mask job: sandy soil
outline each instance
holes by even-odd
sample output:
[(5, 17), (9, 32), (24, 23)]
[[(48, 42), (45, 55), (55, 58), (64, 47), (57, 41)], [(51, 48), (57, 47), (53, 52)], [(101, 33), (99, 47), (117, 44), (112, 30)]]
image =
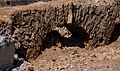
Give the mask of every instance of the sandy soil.
[(120, 36), (116, 41), (109, 45), (103, 46), (101, 46), (92, 50), (88, 50), (84, 48), (76, 47), (78, 46), (74, 47), (63, 47), (59, 45), (58, 46), (54, 46), (45, 50), (46, 51), (43, 51), (41, 55), (34, 61), (32, 63), (35, 69), (35, 71), (120, 71)]

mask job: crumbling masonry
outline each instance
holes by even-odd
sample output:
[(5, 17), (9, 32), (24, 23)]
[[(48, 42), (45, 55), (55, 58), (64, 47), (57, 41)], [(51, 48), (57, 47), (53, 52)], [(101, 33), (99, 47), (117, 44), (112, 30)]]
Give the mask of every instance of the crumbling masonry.
[[(8, 28), (11, 32), (12, 35), (15, 40), (16, 50), (17, 48), (17, 53), (21, 53), (25, 57), (28, 59), (34, 58), (38, 56), (40, 53), (40, 51), (44, 49), (43, 44), (47, 34), (54, 30), (57, 27), (61, 27), (65, 26), (72, 34), (76, 34), (77, 33), (78, 35), (85, 36), (84, 38), (85, 42), (94, 47), (101, 45), (109, 44), (112, 33), (116, 25), (120, 23), (120, 1), (118, 0), (109, 0), (106, 2), (101, 0), (97, 2), (98, 1), (93, 1), (89, 2), (86, 0), (87, 1), (73, 0), (65, 0), (61, 1), (57, 0), (59, 1), (41, 2), (40, 2), (26, 6), (22, 6), (5, 8), (1, 8), (0, 11), (4, 11), (4, 15), (3, 13), (0, 13), (1, 14), (0, 27), (5, 27), (9, 26)], [(81, 33), (86, 33), (86, 35)], [(4, 32), (3, 34), (0, 35), (4, 35)]]

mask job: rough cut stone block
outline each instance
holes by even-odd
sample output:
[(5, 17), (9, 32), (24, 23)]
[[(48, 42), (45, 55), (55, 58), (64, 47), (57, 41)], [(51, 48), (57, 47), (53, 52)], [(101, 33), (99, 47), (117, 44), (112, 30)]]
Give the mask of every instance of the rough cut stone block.
[(3, 67), (11, 66), (13, 62), (14, 57), (15, 47), (13, 41), (12, 42), (11, 38), (2, 36), (0, 36), (0, 69), (5, 68)]

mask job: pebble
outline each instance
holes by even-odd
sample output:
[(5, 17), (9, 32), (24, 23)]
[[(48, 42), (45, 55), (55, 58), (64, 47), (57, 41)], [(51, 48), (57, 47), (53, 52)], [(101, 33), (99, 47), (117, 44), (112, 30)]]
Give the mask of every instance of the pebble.
[(19, 71), (15, 68), (13, 69), (11, 70), (13, 71)]

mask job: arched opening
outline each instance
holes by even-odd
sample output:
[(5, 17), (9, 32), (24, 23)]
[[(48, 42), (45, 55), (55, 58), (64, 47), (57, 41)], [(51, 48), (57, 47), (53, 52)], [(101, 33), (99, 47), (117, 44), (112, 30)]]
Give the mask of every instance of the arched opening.
[[(61, 36), (61, 35), (58, 31), (54, 30), (56, 31), (51, 31), (51, 32), (47, 34), (47, 36), (43, 42), (43, 47), (48, 48), (53, 47), (51, 46), (58, 44), (56, 43), (60, 43), (64, 48), (64, 46), (69, 47), (76, 47), (76, 46), (81, 48), (85, 48), (85, 44), (84, 41), (85, 43), (87, 39), (88, 41), (88, 35), (82, 27), (78, 27), (80, 28), (74, 26), (75, 27), (72, 26), (74, 28), (76, 29), (77, 28), (77, 31), (71, 31), (71, 30), (69, 31), (73, 33), (72, 34), (70, 37), (65, 37)], [(67, 27), (68, 29), (72, 29), (73, 30), (72, 28), (68, 28), (69, 27), (71, 26), (68, 26)]]

